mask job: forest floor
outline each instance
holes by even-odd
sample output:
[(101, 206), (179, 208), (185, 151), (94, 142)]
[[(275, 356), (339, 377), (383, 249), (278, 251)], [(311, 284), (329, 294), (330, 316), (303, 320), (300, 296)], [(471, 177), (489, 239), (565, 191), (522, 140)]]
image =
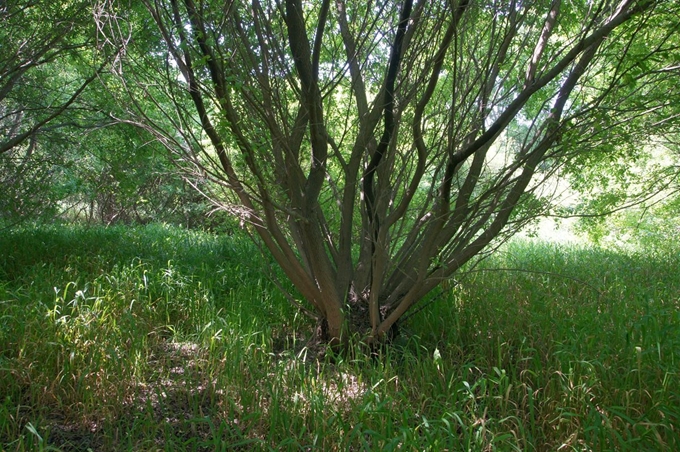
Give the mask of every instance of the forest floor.
[(271, 281), (272, 266), (245, 237), (219, 236), (158, 225), (140, 227), (25, 226), (0, 234), (0, 451), (294, 450), (643, 451), (680, 451), (680, 252), (671, 244), (641, 251), (605, 249), (584, 245), (516, 240), (424, 301), (429, 307), (406, 319), (398, 339), (378, 357), (365, 357), (360, 343), (346, 355), (319, 354), (310, 347), (315, 325), (299, 315)]

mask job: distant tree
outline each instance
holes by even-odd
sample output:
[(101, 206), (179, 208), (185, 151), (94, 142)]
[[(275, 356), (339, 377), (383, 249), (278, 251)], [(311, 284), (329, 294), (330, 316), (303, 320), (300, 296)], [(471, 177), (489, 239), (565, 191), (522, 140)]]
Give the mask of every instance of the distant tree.
[(1, 2), (0, 7), (0, 40), (3, 44), (0, 48), (0, 155), (28, 141), (29, 152), (35, 145), (38, 132), (64, 113), (78, 98), (90, 83), (94, 81), (110, 60), (97, 47), (92, 5), (91, 1), (74, 1), (58, 2), (34, 0), (22, 2)]
[[(607, 106), (619, 104), (633, 77), (649, 83), (644, 90), (656, 93), (672, 73), (671, 56), (658, 51), (677, 29), (680, 10), (676, 2), (648, 0), (574, 2), (550, 1), (450, 1), (256, 0), (250, 1), (142, 0), (150, 16), (124, 20), (125, 7), (110, 0), (107, 10), (108, 30), (125, 30), (124, 37), (153, 22), (156, 39), (135, 53), (133, 41), (120, 69), (127, 93), (118, 93), (128, 109), (126, 120), (146, 129), (171, 150), (194, 184), (220, 206), (238, 216), (257, 241), (267, 248), (305, 300), (290, 299), (319, 320), (323, 337), (334, 345), (356, 331), (371, 341), (382, 341), (398, 321), (445, 281), (551, 207), (551, 177), (587, 154), (599, 155), (593, 144), (603, 139), (597, 126), (608, 115)], [(640, 125), (633, 114), (607, 125), (613, 132)], [(203, 180), (218, 182), (223, 191), (206, 191)], [(646, 109), (653, 109), (663, 96), (659, 94)]]
[(66, 149), (74, 134), (80, 134), (100, 118), (93, 120), (94, 111), (77, 102), (83, 94), (102, 73), (117, 53), (114, 47), (98, 45), (92, 2), (83, 0), (59, 1), (30, 0), (18, 2), (0, 2), (0, 217), (33, 215), (36, 211), (51, 212), (59, 195), (50, 189), (58, 172), (56, 168), (65, 162)]

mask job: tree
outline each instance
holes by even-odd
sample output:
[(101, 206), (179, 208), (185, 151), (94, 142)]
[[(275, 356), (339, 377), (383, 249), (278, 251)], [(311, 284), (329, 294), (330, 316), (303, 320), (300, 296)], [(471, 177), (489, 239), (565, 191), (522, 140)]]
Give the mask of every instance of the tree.
[[(577, 2), (545, 1), (363, 1), (239, 1), (143, 0), (158, 40), (138, 52), (130, 45), (124, 65), (128, 112), (124, 120), (144, 128), (170, 149), (199, 190), (206, 179), (218, 182), (222, 190), (204, 192), (218, 205), (238, 216), (256, 241), (266, 247), (304, 299), (292, 301), (319, 320), (324, 338), (336, 344), (357, 330), (371, 342), (382, 340), (402, 317), (443, 282), (550, 208), (550, 187), (544, 183), (580, 155), (578, 147), (600, 137), (586, 127), (603, 114), (601, 108), (626, 84), (625, 71), (611, 72), (611, 68), (629, 68), (648, 57), (677, 23), (677, 7), (671, 2), (647, 0)], [(120, 17), (123, 8), (109, 3), (110, 19), (132, 36), (137, 18), (126, 23)], [(644, 34), (650, 23), (664, 23), (666, 29), (654, 34)], [(648, 54), (635, 53), (643, 34)], [(612, 127), (627, 127), (627, 120)]]
[[(600, 86), (598, 79), (589, 80), (587, 89), (591, 92), (607, 89), (607, 96), (593, 106), (591, 114), (579, 118), (563, 138), (576, 153), (572, 153), (563, 173), (569, 180), (571, 187), (579, 193), (579, 201), (568, 210), (568, 214), (581, 217), (580, 224), (590, 231), (591, 240), (617, 230), (617, 217), (623, 217), (628, 222), (635, 217), (646, 222), (651, 211), (656, 212), (650, 222), (655, 223), (671, 213), (657, 207), (661, 205), (669, 207), (675, 204), (680, 180), (678, 142), (679, 92), (676, 87), (680, 81), (680, 24), (676, 17), (663, 14), (647, 16), (643, 26), (635, 29), (636, 39), (612, 43), (611, 52), (628, 54), (628, 58), (621, 60), (602, 60), (600, 72), (616, 83), (609, 82)], [(665, 234), (669, 240), (674, 234)]]
[(59, 173), (57, 168), (66, 162), (67, 147), (74, 142), (73, 137), (94, 126), (101, 116), (87, 106), (79, 103), (79, 99), (101, 74), (118, 52), (113, 46), (97, 46), (97, 33), (93, 17), (92, 2), (83, 0), (58, 2), (34, 0), (21, 2), (0, 2), (0, 138), (0, 217), (24, 217), (40, 211), (52, 213), (58, 199), (57, 192), (49, 190)]
[(0, 4), (0, 18), (2, 25), (0, 36), (3, 44), (0, 50), (0, 129), (2, 136), (0, 143), (0, 155), (28, 141), (30, 150), (35, 144), (38, 132), (65, 112), (78, 98), (86, 88), (101, 72), (109, 60), (100, 52), (94, 51), (96, 35), (92, 18), (91, 1), (49, 2), (37, 0), (23, 3), (13, 2)]

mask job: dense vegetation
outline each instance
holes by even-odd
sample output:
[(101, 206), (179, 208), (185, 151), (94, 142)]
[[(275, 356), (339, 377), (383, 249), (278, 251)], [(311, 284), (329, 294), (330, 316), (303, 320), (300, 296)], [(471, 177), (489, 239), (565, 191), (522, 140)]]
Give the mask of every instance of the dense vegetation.
[[(141, 0), (0, 0), (0, 451), (49, 450), (537, 450), (680, 450), (680, 227), (680, 2), (667, 0), (361, 0)], [(576, 222), (584, 244), (551, 244), (512, 237), (550, 216)]]
[(250, 241), (240, 236), (218, 236), (152, 224), (144, 227), (25, 226), (0, 235), (0, 447), (4, 450), (496, 450), (591, 450), (670, 451), (680, 449), (680, 329), (678, 249), (659, 243), (654, 255), (581, 246), (516, 241), (429, 300), (430, 307), (407, 318), (399, 340), (376, 359), (358, 353), (334, 357), (313, 341), (314, 324), (296, 313), (269, 279), (273, 268), (260, 258)]
[[(531, 1), (469, 0), (444, 1), (408, 0), (371, 1), (235, 0), (99, 0), (0, 2), (0, 220), (11, 222), (59, 217), (92, 224), (142, 224), (162, 222), (229, 232), (236, 223), (277, 263), (291, 302), (317, 322), (320, 337), (340, 348), (357, 332), (379, 348), (398, 330), (401, 322), (465, 267), (487, 256), (494, 248), (541, 215), (596, 217), (631, 203), (647, 208), (678, 193), (680, 3), (664, 0)], [(564, 181), (581, 195), (577, 202), (564, 204)]]

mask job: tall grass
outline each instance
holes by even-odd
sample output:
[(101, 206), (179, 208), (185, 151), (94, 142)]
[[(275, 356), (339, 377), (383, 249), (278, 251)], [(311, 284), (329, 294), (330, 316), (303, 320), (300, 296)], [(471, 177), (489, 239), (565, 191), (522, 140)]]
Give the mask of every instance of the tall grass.
[(357, 353), (323, 357), (307, 346), (314, 326), (299, 316), (270, 281), (271, 266), (246, 239), (236, 236), (219, 237), (157, 225), (137, 228), (28, 227), (0, 236), (0, 449), (7, 450), (516, 450), (680, 450), (680, 301), (679, 254), (670, 248), (653, 256), (582, 247), (516, 242), (462, 277), (458, 284), (424, 302), (431, 304), (407, 320), (396, 343), (377, 359)]

